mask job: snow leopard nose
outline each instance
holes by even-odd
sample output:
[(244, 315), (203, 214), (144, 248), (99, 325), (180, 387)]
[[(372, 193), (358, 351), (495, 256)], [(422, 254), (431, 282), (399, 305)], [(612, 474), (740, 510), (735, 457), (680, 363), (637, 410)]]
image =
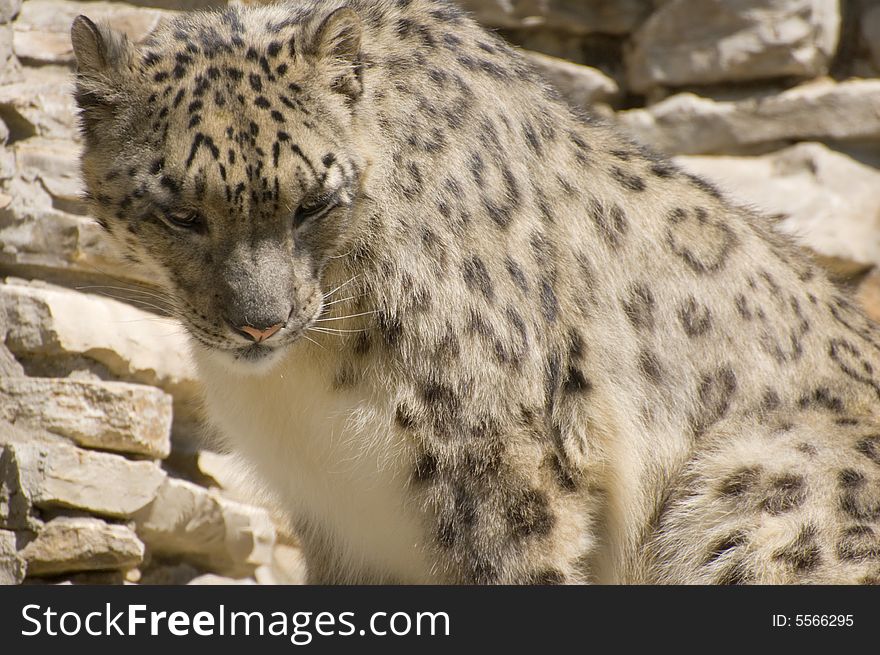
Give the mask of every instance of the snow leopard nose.
[(283, 321), (265, 328), (260, 328), (248, 325), (240, 326), (233, 326), (235, 330), (247, 338), (257, 343), (260, 343), (268, 339), (278, 331), (284, 324)]

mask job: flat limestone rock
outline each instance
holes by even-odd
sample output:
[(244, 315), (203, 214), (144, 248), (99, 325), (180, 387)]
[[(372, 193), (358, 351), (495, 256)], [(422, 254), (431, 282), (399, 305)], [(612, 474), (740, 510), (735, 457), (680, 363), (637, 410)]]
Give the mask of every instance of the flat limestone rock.
[(7, 585), (16, 585), (22, 582), (26, 574), (27, 566), (25, 561), (18, 553), (16, 549), (17, 538), (15, 532), (4, 530), (0, 530), (0, 586)]
[(874, 66), (880, 69), (880, 5), (876, 5), (865, 10), (861, 20), (861, 30), (864, 42), (868, 45)]
[(87, 450), (63, 443), (10, 443), (3, 447), (8, 470), (5, 483), (37, 507), (61, 507), (77, 509), (108, 517), (127, 518), (153, 501), (165, 477), (165, 473), (156, 463), (148, 461), (131, 461), (118, 455)]
[(124, 570), (138, 566), (143, 560), (145, 550), (143, 544), (131, 529), (123, 525), (109, 524), (99, 519), (80, 517), (59, 517), (47, 523), (35, 539), (20, 552), (27, 562), (28, 576), (55, 575), (83, 571)]
[(619, 123), (637, 139), (669, 154), (738, 154), (758, 145), (789, 140), (834, 140), (855, 142), (880, 139), (880, 79), (835, 82), (824, 80), (795, 87), (775, 95), (744, 100), (718, 102), (689, 93), (677, 94), (647, 108), (624, 111), (617, 115)]
[(20, 485), (18, 464), (13, 448), (7, 446), (18, 443), (62, 443), (66, 441), (61, 437), (24, 428), (0, 419), (0, 529), (16, 531), (37, 532), (42, 528), (43, 522), (35, 510), (30, 499), (24, 492)]
[(271, 563), (276, 531), (268, 514), (264, 509), (228, 500), (217, 493), (183, 480), (169, 478), (165, 481), (152, 504), (135, 515), (138, 534), (152, 553), (162, 556), (182, 558), (207, 569), (236, 577), (251, 575), (258, 566)]
[[(20, 68), (17, 59), (14, 54), (14, 31), (11, 24), (0, 22), (0, 84), (6, 83), (12, 81), (17, 81), (20, 75)], [(4, 130), (0, 129), (0, 143), (7, 141), (3, 134)]]
[(196, 465), (198, 472), (208, 480), (210, 485), (216, 486), (227, 492), (227, 496), (231, 493), (234, 500), (240, 500), (236, 496), (243, 492), (247, 494), (247, 471), (236, 456), (229, 454), (218, 453), (208, 450), (202, 450), (196, 454)]
[[(60, 281), (67, 285), (76, 284), (80, 286), (107, 285), (112, 288), (143, 284), (150, 282), (137, 269), (126, 263), (112, 250), (98, 225), (91, 218), (66, 211), (77, 208), (68, 204), (67, 191), (46, 184), (46, 180), (66, 180), (64, 177), (43, 176), (30, 182), (20, 177), (12, 181), (16, 195), (9, 208), (15, 219), (0, 224), (0, 267), (20, 277)], [(133, 291), (129, 296), (135, 299), (144, 298), (143, 294)], [(107, 289), (124, 296), (124, 291)]]
[(83, 357), (102, 365), (114, 378), (161, 388), (175, 398), (175, 414), (190, 412), (198, 397), (199, 385), (188, 356), (188, 344), (177, 323), (170, 321), (157, 322), (154, 315), (115, 300), (46, 285), (0, 284), (0, 302), (5, 305), (8, 326), (6, 345), (18, 359)]
[[(72, 76), (70, 71), (56, 66), (49, 66), (40, 68), (27, 67), (26, 79), (14, 80), (9, 83), (0, 85), (0, 117), (5, 122), (16, 140), (37, 136), (71, 140), (78, 139), (76, 124), (76, 108), (73, 96)], [(32, 0), (25, 4), (29, 7)]]
[(171, 397), (154, 387), (117, 382), (97, 382), (65, 379), (20, 377), (16, 378), (0, 378), (0, 418), (15, 423), (20, 421), (35, 424), (47, 430), (68, 437), (81, 446), (164, 459), (169, 454), (172, 413)]
[(35, 136), (12, 144), (19, 173), (38, 180), (53, 199), (56, 204), (61, 203), (66, 207), (77, 208), (81, 214), (85, 212), (85, 208), (78, 205), (83, 192), (79, 169), (80, 147), (76, 142), (67, 139), (49, 138)]
[(5, 309), (0, 303), (0, 377), (15, 376), (20, 376), (24, 374), (23, 369), (5, 345), (5, 341), (7, 333), (7, 319)]
[(140, 39), (146, 38), (162, 19), (174, 15), (174, 12), (134, 7), (119, 2), (77, 2), (65, 0), (29, 0), (23, 3), (18, 17), (14, 24), (15, 32), (14, 43), (16, 55), (21, 59), (43, 64), (72, 63), (74, 59), (69, 35), (71, 23), (77, 15), (85, 14), (97, 22), (106, 21), (114, 27)]
[(633, 30), (651, 11), (652, 0), (462, 0), (458, 4), (473, 14), (478, 21), (487, 26), (499, 28), (520, 28), (539, 27), (553, 29), (575, 34), (603, 33), (608, 34), (625, 34)]
[(21, 8), (21, 0), (0, 0), (0, 24), (12, 21), (19, 12)]
[(656, 86), (681, 86), (735, 82), (792, 76), (810, 78), (825, 74), (837, 46), (841, 21), (838, 0), (739, 0), (732, 2), (697, 0), (670, 0), (661, 4), (634, 34), (627, 62), (630, 87), (637, 92), (644, 92)]
[(577, 107), (588, 107), (598, 103), (608, 103), (617, 99), (620, 95), (620, 90), (618, 85), (614, 80), (595, 68), (576, 64), (568, 61), (540, 53), (527, 51), (523, 52), (532, 65), (536, 67), (541, 75), (554, 86), (571, 105)]

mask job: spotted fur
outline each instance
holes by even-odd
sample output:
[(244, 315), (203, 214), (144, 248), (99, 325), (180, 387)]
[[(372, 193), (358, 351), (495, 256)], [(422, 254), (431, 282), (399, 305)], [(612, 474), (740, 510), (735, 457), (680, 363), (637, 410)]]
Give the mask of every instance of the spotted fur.
[(193, 355), (205, 382), (208, 419), (287, 510), (300, 533), (314, 582), (429, 582), (550, 584), (593, 581), (702, 583), (872, 582), (880, 576), (880, 425), (880, 333), (769, 221), (737, 206), (707, 183), (563, 103), (517, 52), (444, 0), (326, 0), (188, 14), (159, 27), (141, 46), (80, 16), (71, 31), (78, 67), (76, 92), (85, 144), (83, 172), (93, 213), (126, 257), (147, 269), (193, 338)]

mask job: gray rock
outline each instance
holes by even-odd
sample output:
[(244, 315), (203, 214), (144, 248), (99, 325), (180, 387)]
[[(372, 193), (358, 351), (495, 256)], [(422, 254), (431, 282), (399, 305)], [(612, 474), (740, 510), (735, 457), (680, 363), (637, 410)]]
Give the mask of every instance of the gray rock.
[(37, 537), (23, 548), (21, 554), (27, 562), (27, 576), (48, 576), (83, 571), (124, 570), (138, 566), (144, 558), (144, 546), (131, 529), (123, 525), (109, 524), (99, 519), (78, 517), (59, 517), (47, 523)]
[(160, 562), (152, 561), (145, 566), (139, 583), (145, 585), (182, 585), (186, 584), (193, 579), (204, 573), (203, 571), (186, 562)]
[[(18, 468), (13, 451), (5, 442), (0, 442), (0, 529), (13, 530), (21, 530), (31, 528), (32, 520), (32, 506), (29, 499), (20, 488), (18, 481)], [(4, 422), (0, 422), (0, 438), (6, 439), (10, 438), (9, 432), (17, 428)]]
[(155, 322), (155, 316), (115, 300), (54, 287), (17, 284), (0, 285), (0, 301), (5, 305), (8, 321), (6, 344), (19, 361), (73, 357), (83, 357), (101, 366), (116, 379), (159, 387), (176, 398), (174, 411), (185, 416), (194, 414), (199, 388), (192, 365), (189, 361), (187, 339), (174, 321)]
[(620, 124), (636, 138), (670, 154), (739, 154), (762, 144), (772, 144), (789, 140), (832, 140), (851, 141), (880, 139), (880, 80), (853, 80), (840, 83), (821, 81), (796, 87), (774, 96), (733, 102), (716, 102), (688, 93), (677, 94), (647, 108), (624, 111), (617, 115)]
[(21, 8), (22, 0), (0, 0), (0, 24), (9, 23), (17, 16)]
[(3, 448), (5, 474), (3, 482), (11, 491), (7, 495), (22, 497), (31, 505), (43, 508), (70, 508), (110, 517), (127, 518), (153, 501), (165, 477), (165, 473), (154, 462), (129, 460), (117, 455), (86, 450), (62, 443), (8, 443)]
[[(18, 217), (23, 216), (32, 217), (52, 210), (52, 198), (45, 190), (39, 181), (19, 174), (17, 169), (4, 185), (4, 189), (10, 196), (10, 200), (0, 213), (3, 218), (4, 232), (8, 230), (6, 226), (22, 222)], [(12, 166), (16, 165), (13, 155)], [(4, 250), (8, 249), (4, 242)]]
[(524, 52), (530, 62), (547, 81), (551, 83), (572, 106), (579, 107), (588, 107), (598, 103), (610, 103), (619, 98), (620, 90), (615, 81), (597, 69), (572, 63), (565, 60), (535, 52)]
[(19, 59), (40, 64), (68, 64), (74, 61), (70, 37), (70, 26), (76, 15), (85, 14), (95, 21), (105, 22), (130, 35), (135, 44), (141, 42), (161, 20), (178, 13), (153, 9), (139, 8), (117, 2), (77, 2), (70, 0), (29, 0), (23, 4), (14, 26), (15, 31), (14, 40), (15, 52)]
[(246, 475), (244, 467), (234, 455), (214, 452), (209, 450), (200, 450), (195, 457), (195, 463), (198, 474), (210, 485), (215, 486), (229, 492), (235, 492), (246, 484)]
[(634, 35), (632, 48), (627, 59), (629, 84), (634, 91), (643, 92), (657, 86), (683, 86), (790, 76), (813, 77), (826, 73), (837, 44), (840, 28), (839, 0), (670, 0), (658, 8)]
[(75, 213), (85, 213), (85, 209), (80, 200), (83, 190), (80, 178), (79, 163), (81, 147), (71, 140), (34, 137), (15, 143), (13, 147), (18, 173), (27, 179), (38, 180), (52, 199), (54, 206), (62, 205), (69, 210), (76, 207)]
[(781, 217), (779, 226), (817, 253), (836, 274), (844, 275), (880, 264), (880, 171), (860, 163), (821, 144), (804, 143), (761, 157), (680, 157), (676, 160), (687, 170), (711, 180), (737, 200), (754, 206), (771, 216)]
[[(8, 220), (0, 221), (0, 264), (6, 272), (22, 277), (44, 279), (80, 286), (105, 285), (105, 289), (114, 295), (126, 296), (125, 286), (150, 284), (138, 268), (125, 263), (109, 244), (105, 234), (91, 218), (79, 216), (55, 209), (56, 199), (49, 195), (40, 181), (29, 183), (18, 176), (9, 186), (16, 197), (9, 207), (12, 217)], [(128, 296), (130, 303), (144, 297), (143, 292), (131, 292)]]
[[(0, 189), (4, 188), (4, 183), (16, 175), (15, 164), (15, 158), (11, 148), (0, 146)], [(4, 211), (11, 201), (11, 197), (5, 192), (0, 195), (0, 216), (7, 212)], [(10, 135), (7, 124), (0, 118), (0, 134), (5, 135), (3, 139), (8, 139)]]
[(861, 17), (861, 28), (862, 36), (870, 51), (873, 64), (878, 69), (880, 69), (880, 3), (878, 5), (868, 8)]
[[(0, 84), (9, 82), (17, 78), (18, 68), (17, 59), (14, 54), (13, 41), (13, 29), (11, 24), (5, 24), (0, 21)], [(0, 138), (0, 143), (5, 142), (6, 138)]]
[[(0, 85), (0, 117), (6, 124), (13, 139), (18, 140), (36, 135), (54, 138), (69, 139), (78, 139), (76, 124), (76, 110), (72, 92), (72, 78), (69, 70), (53, 66), (36, 67), (28, 67), (26, 78), (13, 83)], [(29, 7), (35, 0), (29, 0), (24, 6)]]
[(557, 29), (576, 34), (602, 33), (613, 34), (623, 34), (633, 31), (651, 11), (651, 0), (616, 0), (612, 2), (605, 0), (460, 0), (459, 4), (474, 15), (476, 19), (485, 25), (502, 28), (537, 27)]
[(7, 319), (5, 307), (0, 303), (0, 377), (6, 377), (19, 376), (24, 374), (23, 369), (19, 363), (5, 345), (5, 341), (7, 333)]
[(0, 418), (0, 529), (33, 533), (37, 532), (42, 528), (43, 522), (28, 497), (21, 488), (19, 480), (19, 469), (13, 448), (6, 446), (18, 443), (64, 443), (63, 438), (14, 425)]
[(185, 481), (170, 478), (165, 481), (152, 504), (136, 514), (137, 532), (154, 555), (180, 557), (205, 568), (236, 577), (251, 575), (257, 566), (271, 563), (272, 551), (275, 541), (275, 531), (268, 513), (263, 509), (228, 500), (215, 492)]
[(131, 581), (127, 578), (134, 573), (136, 577), (138, 569), (130, 569), (126, 570), (110, 570), (88, 571), (61, 574), (65, 579), (59, 581), (55, 575), (49, 581), (39, 577), (31, 577), (26, 580), (25, 584), (44, 584), (50, 582), (55, 585), (130, 585)]
[(27, 568), (26, 562), (17, 552), (17, 541), (15, 532), (4, 530), (0, 530), (0, 586), (9, 585), (16, 585), (21, 583), (25, 577)]
[(171, 397), (155, 387), (118, 382), (96, 382), (49, 378), (18, 377), (14, 378), (0, 378), (0, 418), (13, 423), (29, 423), (66, 437), (83, 446), (104, 450), (141, 455), (153, 458), (165, 458), (169, 454), (172, 408)]

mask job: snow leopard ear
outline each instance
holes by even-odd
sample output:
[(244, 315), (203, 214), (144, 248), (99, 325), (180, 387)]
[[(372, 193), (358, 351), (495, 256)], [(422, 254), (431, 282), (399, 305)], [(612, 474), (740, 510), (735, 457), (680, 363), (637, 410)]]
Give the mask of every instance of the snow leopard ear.
[(105, 26), (98, 26), (86, 16), (80, 15), (74, 19), (71, 29), (71, 41), (77, 64), (77, 73), (91, 77), (112, 76), (128, 64), (131, 58), (133, 48), (125, 35)]
[(81, 111), (80, 116), (84, 136), (88, 139), (97, 137), (102, 123), (111, 119), (117, 114), (117, 109), (128, 100), (126, 89), (131, 80), (131, 69), (135, 51), (125, 35), (104, 26), (99, 26), (85, 16), (80, 15), (73, 22), (71, 29), (71, 40), (77, 64), (75, 98)]
[(319, 59), (331, 62), (336, 74), (330, 86), (333, 90), (345, 96), (352, 102), (356, 101), (363, 92), (361, 50), (362, 24), (360, 16), (351, 8), (340, 8), (329, 15), (317, 29), (314, 37), (312, 50)]

